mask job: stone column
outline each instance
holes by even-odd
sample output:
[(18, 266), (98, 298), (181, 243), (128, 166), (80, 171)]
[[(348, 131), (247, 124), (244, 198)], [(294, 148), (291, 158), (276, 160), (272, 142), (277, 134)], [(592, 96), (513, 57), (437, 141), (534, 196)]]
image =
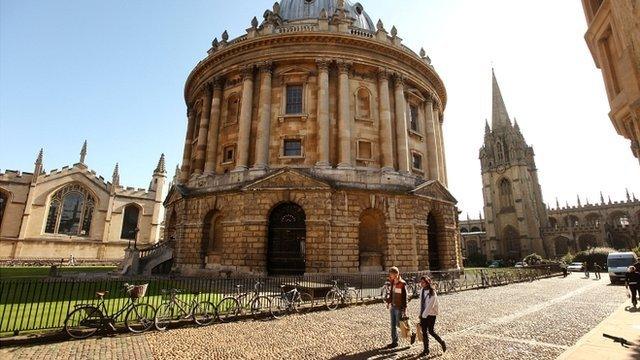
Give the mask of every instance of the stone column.
[(406, 101), (404, 93), (404, 82), (401, 74), (395, 74), (395, 106), (396, 128), (396, 141), (398, 161), (398, 170), (402, 173), (409, 173), (408, 143), (406, 121)]
[(382, 172), (389, 172), (394, 171), (394, 159), (392, 127), (390, 104), (389, 82), (388, 80), (389, 74), (387, 69), (380, 69), (378, 73), (379, 103), (380, 122), (379, 129), (380, 149)]
[(329, 106), (329, 67), (330, 61), (326, 59), (318, 59), (316, 61), (318, 69), (318, 111), (317, 115), (318, 129), (318, 161), (316, 164), (317, 167), (322, 167), (326, 168), (331, 166), (330, 161), (330, 129)]
[(433, 100), (428, 98), (425, 105), (426, 111), (425, 109), (426, 119), (425, 134), (426, 146), (427, 150), (426, 154), (428, 165), (428, 179), (439, 179), (439, 173), (437, 149), (437, 142), (434, 117)]
[(207, 144), (207, 139), (211, 109), (212, 95), (213, 88), (212, 83), (209, 82), (204, 85), (204, 97), (202, 106), (202, 110), (196, 148), (196, 154), (194, 165), (193, 173), (197, 175), (202, 174), (204, 167)]
[(270, 133), (271, 119), (272, 66), (272, 62), (265, 62), (260, 64), (259, 63), (260, 79), (261, 77), (259, 100), (259, 120), (256, 138), (255, 161), (253, 169), (258, 170), (264, 170), (268, 168), (269, 156)]
[(204, 173), (210, 175), (215, 174), (216, 163), (217, 159), (217, 151), (220, 121), (221, 112), (223, 80), (219, 78), (215, 78), (213, 81), (213, 91), (208, 135)]
[(441, 176), (442, 181), (445, 186), (448, 186), (447, 176), (446, 169), (446, 162), (444, 145), (443, 132), (442, 127), (444, 119), (443, 120), (443, 115), (440, 115), (437, 128), (439, 136), (438, 135), (439, 141), (439, 146), (440, 150), (439, 152), (440, 160), (441, 168), (440, 166)]
[(180, 178), (180, 183), (185, 183), (189, 179), (191, 171), (190, 166), (191, 153), (192, 149), (192, 144), (194, 128), (195, 117), (194, 110), (189, 106), (187, 113), (188, 118), (188, 122), (183, 153), (183, 162), (181, 167)]
[(249, 66), (243, 69), (243, 84), (241, 104), (239, 124), (239, 129), (237, 149), (238, 153), (236, 167), (233, 171), (242, 171), (248, 169), (249, 146), (251, 127), (252, 108), (253, 96), (253, 66)]
[(351, 157), (351, 126), (350, 109), (349, 72), (351, 63), (346, 61), (339, 61), (338, 64), (339, 75), (338, 94), (338, 102), (339, 106), (338, 113), (338, 127), (340, 152), (338, 168), (352, 168)]

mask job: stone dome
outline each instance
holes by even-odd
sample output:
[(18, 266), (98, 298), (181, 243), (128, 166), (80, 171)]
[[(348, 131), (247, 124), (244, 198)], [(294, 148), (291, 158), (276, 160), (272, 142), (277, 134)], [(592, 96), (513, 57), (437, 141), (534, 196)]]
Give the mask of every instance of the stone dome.
[[(283, 20), (290, 21), (319, 18), (322, 8), (326, 10), (329, 17), (335, 12), (338, 7), (338, 0), (281, 0), (280, 5), (281, 9), (280, 14)], [(376, 30), (375, 26), (368, 14), (364, 10), (363, 4), (357, 3), (353, 3), (348, 0), (344, 0), (345, 8), (349, 15), (355, 19), (354, 26), (365, 30), (374, 31)]]

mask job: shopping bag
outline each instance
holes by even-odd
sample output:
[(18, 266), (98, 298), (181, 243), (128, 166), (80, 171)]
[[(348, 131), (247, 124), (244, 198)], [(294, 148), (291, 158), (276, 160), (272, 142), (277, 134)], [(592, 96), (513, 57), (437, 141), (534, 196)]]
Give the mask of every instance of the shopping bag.
[(423, 336), (422, 330), (420, 322), (419, 321), (416, 325), (416, 329), (417, 339), (418, 341), (422, 342), (424, 341)]
[(399, 326), (401, 333), (401, 337), (405, 339), (408, 339), (411, 335), (411, 325), (410, 321), (408, 317), (404, 318), (402, 318), (399, 322)]

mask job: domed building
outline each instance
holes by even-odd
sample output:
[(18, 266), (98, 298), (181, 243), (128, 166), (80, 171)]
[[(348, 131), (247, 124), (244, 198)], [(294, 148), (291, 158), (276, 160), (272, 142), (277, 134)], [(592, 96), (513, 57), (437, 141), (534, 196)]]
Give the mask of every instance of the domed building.
[(262, 22), (254, 18), (245, 34), (232, 40), (226, 31), (213, 41), (207, 57), (200, 61), (188, 77), (184, 90), (188, 120), (183, 159), (177, 183), (166, 198), (166, 239), (176, 239), (175, 264), (184, 273), (208, 270), (271, 275), (325, 272), (375, 272), (397, 265), (404, 271), (461, 267), (456, 201), (448, 191), (442, 125), (447, 97), (445, 87), (423, 49), (418, 54), (403, 45), (395, 27), (387, 30), (381, 20), (374, 24), (361, 3), (337, 0), (282, 0), (264, 13)]

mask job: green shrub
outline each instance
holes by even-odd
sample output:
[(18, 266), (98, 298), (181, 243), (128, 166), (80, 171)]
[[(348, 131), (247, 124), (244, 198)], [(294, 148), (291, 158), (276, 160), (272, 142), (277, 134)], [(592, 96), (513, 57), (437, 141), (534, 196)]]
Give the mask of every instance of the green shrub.
[(639, 258), (640, 256), (640, 245), (637, 246), (633, 249), (632, 250)]
[(535, 253), (533, 253), (527, 256), (522, 260), (529, 265), (534, 265), (541, 264), (543, 261), (543, 257)]
[(575, 256), (573, 260), (575, 262), (586, 262), (590, 270), (593, 266), (594, 262), (606, 268), (608, 254), (612, 252), (616, 252), (616, 250), (611, 248), (602, 247), (598, 247), (583, 251), (578, 252)]
[(573, 262), (574, 262), (574, 255), (569, 252), (570, 253), (565, 254), (561, 259), (565, 264), (569, 264)]

